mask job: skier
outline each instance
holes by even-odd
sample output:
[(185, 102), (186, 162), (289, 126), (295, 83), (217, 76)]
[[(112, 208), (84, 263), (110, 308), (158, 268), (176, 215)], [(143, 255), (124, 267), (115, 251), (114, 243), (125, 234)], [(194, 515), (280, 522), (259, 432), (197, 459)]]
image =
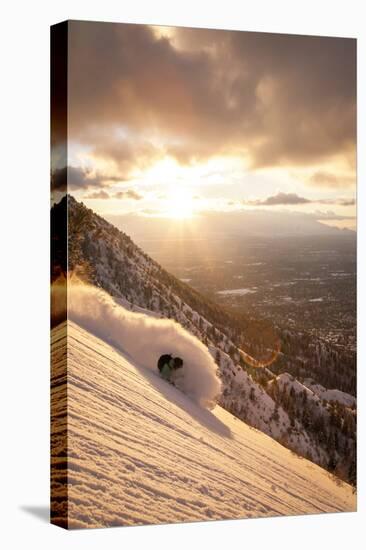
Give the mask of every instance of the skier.
[(159, 359), (157, 365), (162, 378), (169, 382), (173, 384), (174, 382), (172, 378), (173, 372), (183, 367), (183, 360), (179, 357), (173, 358), (171, 354), (163, 354)]

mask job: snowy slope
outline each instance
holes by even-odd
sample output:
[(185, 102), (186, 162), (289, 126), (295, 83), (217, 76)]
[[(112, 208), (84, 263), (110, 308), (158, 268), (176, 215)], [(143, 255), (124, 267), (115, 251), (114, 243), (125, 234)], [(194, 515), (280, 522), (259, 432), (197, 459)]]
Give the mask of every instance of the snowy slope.
[[(209, 350), (217, 366), (222, 388), (219, 402), (222, 407), (245, 422), (269, 435), (298, 454), (315, 462), (346, 481), (356, 484), (356, 413), (346, 410), (339, 399), (332, 408), (332, 423), (329, 414), (319, 415), (324, 409), (313, 410), (312, 401), (293, 399), (293, 395), (273, 391), (269, 382), (282, 372), (291, 372), (301, 380), (311, 376), (315, 383), (330, 384), (334, 388), (353, 387), (353, 363), (333, 349), (311, 336), (293, 334), (287, 330), (282, 333), (281, 353), (277, 357), (279, 342), (273, 342), (273, 334), (257, 321), (249, 321), (246, 316), (237, 318), (166, 271), (134, 243), (131, 238), (70, 196), (52, 209), (53, 229), (57, 237), (53, 244), (62, 243), (65, 215), (68, 219), (69, 241), (67, 265), (62, 263), (66, 256), (61, 247), (55, 256), (61, 260), (59, 265), (55, 262), (53, 273), (54, 282), (67, 273), (104, 290), (125, 310), (141, 313), (153, 318), (175, 320), (194, 337), (200, 340)], [(265, 363), (277, 356), (274, 373), (269, 369), (257, 369), (259, 357)], [(95, 334), (100, 337), (100, 326), (110, 335), (111, 328), (104, 317)], [(78, 317), (77, 322), (94, 333), (89, 324), (85, 326)], [(117, 333), (123, 329), (117, 326)]]
[[(324, 400), (325, 401), (332, 401), (337, 402), (347, 407), (356, 407), (356, 398), (353, 396), (339, 390), (334, 389), (330, 390), (325, 388), (319, 384), (312, 383), (311, 379), (306, 379), (303, 384), (301, 383), (288, 373), (283, 373), (276, 377), (277, 383), (281, 388), (287, 387), (289, 391), (292, 387), (296, 393), (301, 393), (306, 392), (308, 399), (317, 402)], [(273, 384), (273, 381), (269, 381), (269, 386)]]
[[(53, 348), (52, 396), (53, 400), (52, 521), (70, 528), (128, 525), (313, 513), (356, 510), (356, 499), (351, 487), (330, 476), (326, 471), (306, 460), (298, 457), (266, 435), (246, 425), (217, 405), (212, 412), (202, 408), (185, 395), (159, 378), (155, 373), (134, 364), (133, 360), (69, 321), (67, 350), (68, 360), (67, 402), (68, 410), (68, 451), (66, 456), (63, 446), (65, 431), (65, 400), (55, 399), (65, 393), (65, 323), (52, 330)], [(67, 479), (69, 505), (67, 510), (63, 483)]]
[(321, 399), (327, 401), (332, 401), (337, 402), (347, 407), (355, 408), (357, 403), (355, 397), (347, 393), (340, 390), (334, 389), (328, 389), (319, 384), (315, 384), (311, 379), (305, 379), (304, 384), (309, 389)]

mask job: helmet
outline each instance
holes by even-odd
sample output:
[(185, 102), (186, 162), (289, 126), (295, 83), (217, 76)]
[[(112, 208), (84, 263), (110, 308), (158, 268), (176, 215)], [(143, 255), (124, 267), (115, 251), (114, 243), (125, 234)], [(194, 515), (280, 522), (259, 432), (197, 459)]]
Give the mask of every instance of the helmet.
[(182, 368), (183, 364), (183, 360), (179, 357), (175, 357), (174, 360), (174, 368), (177, 369)]

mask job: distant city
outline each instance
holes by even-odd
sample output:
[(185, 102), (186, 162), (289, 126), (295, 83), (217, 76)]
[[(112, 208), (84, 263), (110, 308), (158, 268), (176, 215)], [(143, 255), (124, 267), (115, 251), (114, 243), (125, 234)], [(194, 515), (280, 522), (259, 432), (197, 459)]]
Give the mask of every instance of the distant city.
[(197, 290), (226, 307), (246, 313), (249, 317), (271, 319), (277, 327), (306, 331), (348, 351), (354, 351), (356, 346), (356, 238), (353, 232), (340, 232), (333, 236), (267, 238), (223, 239), (210, 246), (204, 240), (166, 241), (141, 241), (141, 246), (169, 271)]

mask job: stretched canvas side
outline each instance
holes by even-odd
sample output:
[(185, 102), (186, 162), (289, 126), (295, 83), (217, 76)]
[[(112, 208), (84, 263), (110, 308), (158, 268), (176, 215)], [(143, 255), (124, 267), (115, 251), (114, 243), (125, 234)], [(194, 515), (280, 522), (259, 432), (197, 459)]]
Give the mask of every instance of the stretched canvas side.
[[(68, 524), (68, 482), (67, 467), (68, 445), (67, 418), (67, 266), (68, 247), (67, 216), (67, 104), (68, 92), (67, 88), (68, 46), (68, 23), (64, 22), (53, 26), (51, 30), (51, 450), (51, 515), (51, 523), (67, 528)], [(62, 203), (62, 207), (55, 208), (55, 205)]]

